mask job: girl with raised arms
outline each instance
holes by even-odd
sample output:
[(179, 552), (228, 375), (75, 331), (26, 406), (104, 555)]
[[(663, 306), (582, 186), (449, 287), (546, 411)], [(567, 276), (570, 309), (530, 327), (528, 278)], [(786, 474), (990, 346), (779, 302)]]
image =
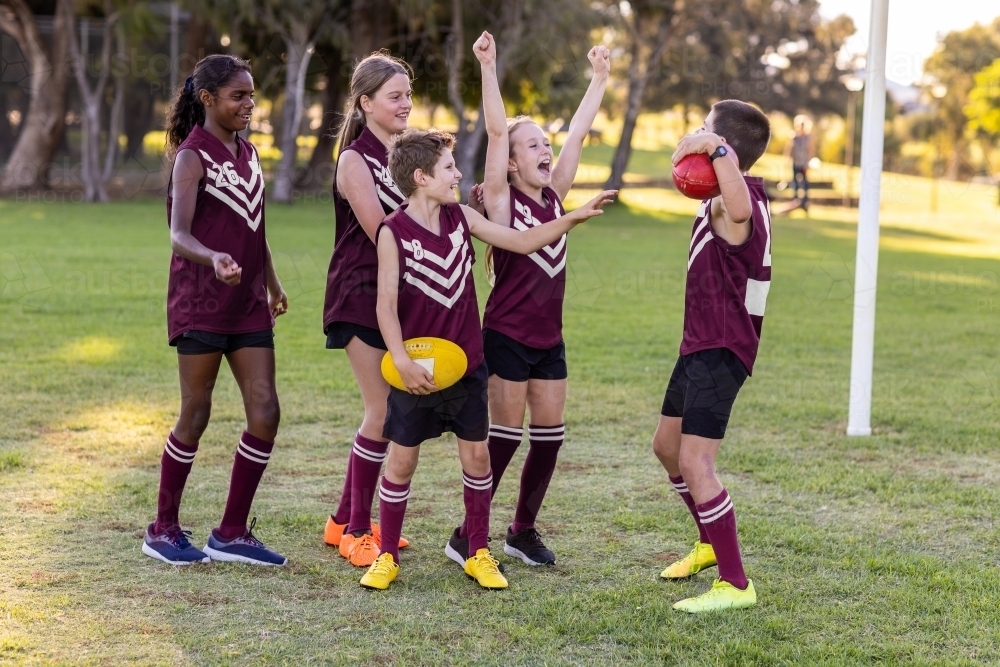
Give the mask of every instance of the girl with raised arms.
[[(327, 349), (345, 349), (364, 403), (364, 418), (353, 443), (339, 506), (327, 521), (323, 539), (354, 565), (368, 567), (380, 553), (379, 527), (371, 522), (371, 507), (389, 442), (382, 436), (389, 386), (381, 376), (380, 361), (387, 348), (379, 329), (376, 314), (378, 259), (374, 240), (376, 231), (383, 218), (397, 209), (406, 199), (389, 174), (387, 148), (392, 138), (406, 129), (411, 106), (410, 65), (385, 53), (376, 52), (360, 61), (353, 71), (344, 119), (338, 134), (339, 153), (333, 189), (336, 221), (335, 244), (328, 272), (323, 322)], [(400, 537), (400, 548), (409, 544)]]
[[(485, 355), (489, 373), (489, 449), (493, 472), (493, 494), (522, 439), (526, 406), (529, 412), (529, 449), (521, 475), (520, 489), (513, 522), (507, 530), (504, 552), (530, 565), (555, 564), (555, 555), (542, 541), (534, 524), (550, 481), (565, 433), (564, 414), (567, 390), (567, 369), (562, 331), (562, 315), (566, 278), (567, 240), (564, 236), (526, 256), (491, 248), (495, 282), (484, 312), (483, 330)], [(472, 48), (482, 67), (483, 97), (488, 144), (484, 183), (474, 191), (491, 221), (522, 232), (551, 222), (564, 214), (562, 203), (572, 185), (580, 162), (583, 144), (599, 110), (610, 72), (610, 52), (604, 46), (594, 46), (587, 55), (594, 71), (590, 84), (571, 122), (565, 142), (555, 166), (552, 148), (542, 129), (527, 116), (507, 120), (496, 74), (496, 47), (493, 37), (485, 31)], [(461, 540), (462, 531), (452, 539)]]
[[(287, 311), (287, 298), (275, 271), (265, 233), (263, 177), (256, 148), (237, 134), (249, 125), (254, 104), (254, 84), (248, 61), (227, 55), (211, 55), (199, 62), (172, 104), (166, 122), (168, 153), (175, 156), (166, 202), (172, 252), (170, 263), (167, 306), (168, 342), (177, 349), (181, 392), (181, 412), (163, 450), (156, 520), (147, 527), (142, 553), (175, 566), (220, 559), (261, 565), (284, 565), (287, 559), (264, 546), (252, 533), (256, 520), (246, 525), (252, 501), (273, 449), (281, 412), (275, 388), (274, 319)], [(224, 355), (242, 393), (247, 424), (236, 449), (228, 497), (220, 525), (211, 531), (204, 551), (192, 546), (178, 519), (182, 493), (210, 416), (212, 393)]]

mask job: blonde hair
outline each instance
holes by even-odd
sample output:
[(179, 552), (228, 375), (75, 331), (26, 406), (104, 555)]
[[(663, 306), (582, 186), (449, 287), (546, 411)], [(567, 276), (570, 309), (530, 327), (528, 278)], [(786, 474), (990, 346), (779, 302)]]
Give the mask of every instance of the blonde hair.
[(403, 60), (390, 55), (388, 51), (382, 50), (373, 53), (356, 64), (351, 77), (349, 94), (345, 104), (344, 119), (338, 132), (337, 141), (339, 145), (338, 156), (354, 141), (359, 137), (365, 126), (365, 116), (360, 104), (362, 96), (373, 97), (382, 86), (395, 75), (403, 74), (412, 79), (413, 71), (409, 64)]
[[(533, 119), (526, 115), (518, 115), (507, 119), (509, 158), (513, 158), (514, 145), (511, 137), (516, 130), (530, 123), (534, 123)], [(494, 287), (496, 278), (494, 262), (494, 247), (487, 245), (484, 255), (484, 262), (487, 279), (490, 285)], [(507, 177), (509, 184), (510, 180), (509, 171)]]

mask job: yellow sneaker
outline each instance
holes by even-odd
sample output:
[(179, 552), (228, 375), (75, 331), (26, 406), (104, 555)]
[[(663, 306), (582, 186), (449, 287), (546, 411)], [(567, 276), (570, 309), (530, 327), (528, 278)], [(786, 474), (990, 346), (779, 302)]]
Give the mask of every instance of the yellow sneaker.
[(371, 565), (369, 569), (360, 581), (361, 586), (371, 589), (384, 590), (388, 588), (390, 584), (396, 577), (399, 571), (400, 566), (394, 562), (392, 555), (389, 553), (382, 553)]
[(492, 589), (504, 589), (508, 587), (508, 582), (499, 570), (499, 562), (491, 556), (488, 548), (481, 548), (471, 557), (466, 560), (464, 568), (466, 574), (475, 579), (483, 588)]
[(694, 549), (686, 556), (680, 560), (673, 563), (660, 573), (660, 577), (667, 579), (682, 579), (690, 577), (705, 569), (715, 566), (717, 563), (713, 548), (710, 544), (697, 541), (694, 545)]
[(756, 605), (757, 599), (753, 583), (749, 580), (746, 590), (739, 590), (731, 584), (720, 579), (715, 581), (711, 589), (702, 595), (682, 600), (673, 605), (673, 609), (691, 613), (699, 613), (744, 608)]

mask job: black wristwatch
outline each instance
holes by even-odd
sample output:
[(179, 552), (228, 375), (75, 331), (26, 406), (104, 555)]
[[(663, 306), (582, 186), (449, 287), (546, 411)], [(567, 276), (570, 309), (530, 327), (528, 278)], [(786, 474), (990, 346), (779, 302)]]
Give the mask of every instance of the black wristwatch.
[(728, 155), (728, 150), (724, 145), (720, 145), (714, 152), (709, 155), (710, 162), (714, 162), (718, 158)]

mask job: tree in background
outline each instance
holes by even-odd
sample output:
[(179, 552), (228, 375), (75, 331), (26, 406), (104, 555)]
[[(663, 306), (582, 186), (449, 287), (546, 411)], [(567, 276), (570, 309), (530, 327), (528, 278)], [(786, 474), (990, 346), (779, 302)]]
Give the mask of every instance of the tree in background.
[(942, 38), (938, 48), (924, 63), (924, 72), (933, 78), (934, 84), (947, 86), (947, 93), (940, 98), (938, 107), (940, 130), (950, 146), (950, 156), (945, 177), (952, 180), (958, 179), (962, 161), (962, 156), (967, 146), (965, 105), (975, 84), (975, 75), (1000, 57), (1000, 19), (996, 19), (990, 27), (977, 24), (964, 30), (950, 32)]
[(64, 7), (71, 7), (71, 0), (57, 0), (52, 35), (48, 44), (43, 40), (32, 6), (23, 0), (0, 0), (0, 29), (14, 37), (27, 62), (29, 70), (29, 105), (22, 122), (16, 143), (0, 180), (0, 192), (8, 193), (23, 189), (39, 188), (46, 186), (48, 169), (63, 136), (66, 108), (66, 91), (70, 68), (68, 54), (68, 26)]
[(661, 76), (659, 64), (668, 45), (672, 26), (678, 18), (677, 11), (684, 8), (683, 4), (668, 0), (638, 0), (634, 2), (609, 5), (609, 16), (617, 15), (622, 28), (621, 33), (627, 36), (630, 57), (628, 69), (628, 92), (621, 135), (612, 159), (610, 175), (603, 188), (621, 190), (631, 151), (632, 137), (639, 115), (642, 110), (647, 85), (652, 76)]
[[(969, 92), (968, 103), (964, 109), (971, 130), (982, 139), (995, 141), (1000, 138), (1000, 57), (976, 74), (974, 78), (974, 88)], [(997, 178), (998, 192), (998, 203), (1000, 203), (1000, 178)], [(989, 153), (984, 149), (984, 155)]]

